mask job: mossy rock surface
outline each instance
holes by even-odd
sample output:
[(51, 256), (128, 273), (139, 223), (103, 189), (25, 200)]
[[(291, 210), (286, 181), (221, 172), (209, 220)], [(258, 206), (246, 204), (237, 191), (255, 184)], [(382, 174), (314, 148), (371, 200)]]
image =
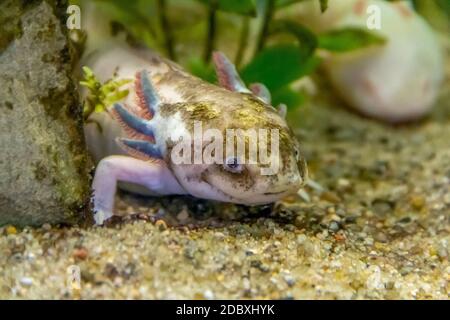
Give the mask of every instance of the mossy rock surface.
[(45, 223), (75, 223), (80, 221), (89, 209), (89, 159), (86, 152), (82, 128), (82, 113), (75, 86), (71, 75), (72, 55), (65, 24), (67, 1), (5, 1), (0, 4), (0, 21), (8, 21), (12, 24), (0, 34), (0, 193), (0, 225), (8, 224), (23, 225), (39, 225)]

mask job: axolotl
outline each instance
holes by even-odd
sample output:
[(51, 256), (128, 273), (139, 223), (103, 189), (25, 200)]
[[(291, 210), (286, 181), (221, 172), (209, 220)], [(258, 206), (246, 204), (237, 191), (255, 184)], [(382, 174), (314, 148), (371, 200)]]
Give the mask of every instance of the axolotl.
[[(259, 83), (246, 86), (237, 72), (235, 67), (223, 53), (215, 52), (213, 58), (219, 85), (210, 84), (188, 73), (178, 65), (146, 49), (125, 48), (119, 46), (95, 53), (85, 62), (101, 80), (113, 79), (134, 79), (122, 87), (130, 92), (126, 97), (108, 107), (107, 112), (93, 113), (85, 127), (85, 134), (89, 150), (98, 163), (92, 185), (96, 224), (102, 224), (114, 214), (114, 200), (118, 182), (135, 191), (137, 185), (146, 189), (151, 195), (189, 195), (200, 198), (247, 205), (254, 205), (271, 203), (297, 191), (306, 182), (307, 166), (298, 141), (285, 120), (286, 108), (283, 104), (276, 108), (271, 105), (270, 93), (264, 85)], [(273, 161), (278, 161), (278, 170), (273, 174), (262, 174), (263, 163), (247, 163), (236, 157), (224, 157), (223, 161), (211, 163), (180, 163), (173, 161), (172, 152), (177, 142), (172, 136), (193, 135), (194, 122), (201, 122), (204, 129), (216, 129), (223, 133), (227, 129), (276, 129), (279, 137), (279, 151)], [(204, 142), (211, 142), (210, 137), (203, 137)]]

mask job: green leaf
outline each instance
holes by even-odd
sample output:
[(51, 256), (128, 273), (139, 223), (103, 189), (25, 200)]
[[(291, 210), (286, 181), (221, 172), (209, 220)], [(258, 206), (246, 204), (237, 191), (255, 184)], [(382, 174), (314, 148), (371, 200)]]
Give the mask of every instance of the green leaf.
[(450, 1), (448, 0), (435, 0), (438, 5), (446, 14), (450, 16)]
[(93, 72), (89, 67), (85, 66), (83, 66), (82, 69), (84, 73), (86, 78), (92, 77), (94, 76)]
[(209, 64), (204, 64), (206, 63), (202, 60), (204, 59), (196, 58), (192, 58), (188, 63), (187, 67), (191, 74), (192, 74), (202, 79), (211, 83), (214, 83), (216, 80), (215, 72), (213, 67)]
[[(276, 6), (279, 7), (279, 8), (288, 6), (293, 4), (303, 2), (308, 1), (310, 0), (276, 0)], [(326, 11), (328, 7), (328, 0), (318, 0), (320, 4), (320, 8), (322, 13)]]
[(292, 89), (288, 87), (283, 87), (272, 94), (272, 102), (274, 106), (278, 105), (281, 103), (287, 104), (288, 108), (294, 108), (300, 106), (305, 102), (306, 98), (304, 93), (299, 91), (295, 91)]
[(315, 56), (311, 56), (306, 59), (302, 58), (302, 51), (299, 45), (279, 45), (267, 48), (263, 50), (247, 65), (241, 70), (241, 76), (246, 83), (260, 82), (265, 84), (272, 93), (307, 74), (311, 73), (320, 63), (320, 59)]
[(336, 52), (344, 52), (362, 48), (372, 45), (381, 45), (385, 43), (385, 38), (372, 32), (363, 29), (352, 27), (342, 29), (338, 30), (335, 30), (319, 35), (318, 40), (320, 48)]
[(302, 25), (298, 23), (292, 21), (286, 20), (280, 20), (273, 23), (271, 30), (273, 33), (278, 32), (285, 32), (290, 33), (296, 37), (299, 42), (299, 46), (301, 50), (301, 56), (306, 59), (313, 54), (318, 45), (318, 41), (316, 36), (309, 29)]
[(123, 79), (117, 80), (109, 79), (103, 84), (99, 81), (91, 69), (85, 66), (83, 67), (84, 75), (84, 80), (79, 82), (79, 84), (88, 88), (88, 93), (84, 102), (84, 107), (83, 114), (86, 121), (92, 112), (104, 112), (108, 106), (115, 102), (123, 99), (129, 94), (129, 90), (119, 90), (123, 85), (131, 82), (131, 79)]
[(283, 7), (284, 7), (297, 3), (306, 1), (310, 1), (308, 0), (276, 0), (276, 6), (280, 8)]
[(107, 109), (105, 109), (105, 105), (101, 104), (102, 103), (98, 103), (95, 105), (94, 112), (99, 113), (103, 112)]
[(256, 16), (256, 6), (254, 1), (252, 0), (219, 0), (219, 10), (235, 13), (243, 15)]
[(255, 0), (198, 0), (206, 5), (210, 5), (212, 3), (217, 5), (217, 10), (234, 13), (242, 15), (246, 15), (256, 17), (256, 9)]

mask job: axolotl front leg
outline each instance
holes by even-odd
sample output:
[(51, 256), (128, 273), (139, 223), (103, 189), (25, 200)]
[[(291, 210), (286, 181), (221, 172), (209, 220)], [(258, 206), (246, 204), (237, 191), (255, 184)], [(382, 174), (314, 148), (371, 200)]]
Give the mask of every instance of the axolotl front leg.
[(106, 220), (113, 216), (114, 208), (114, 199), (118, 181), (128, 182), (144, 186), (153, 192), (159, 195), (178, 194), (184, 194), (185, 192), (174, 177), (172, 173), (168, 168), (164, 161), (145, 161), (126, 156), (109, 156), (100, 161), (97, 168), (93, 183), (94, 198), (95, 222), (101, 225)]

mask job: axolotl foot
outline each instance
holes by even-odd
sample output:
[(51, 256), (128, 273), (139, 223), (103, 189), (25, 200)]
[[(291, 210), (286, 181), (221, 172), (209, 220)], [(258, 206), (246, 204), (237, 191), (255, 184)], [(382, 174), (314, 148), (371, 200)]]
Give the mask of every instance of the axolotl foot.
[(106, 211), (99, 208), (95, 208), (94, 220), (96, 225), (103, 225), (105, 221), (106, 221), (113, 216), (113, 213), (110, 211)]

